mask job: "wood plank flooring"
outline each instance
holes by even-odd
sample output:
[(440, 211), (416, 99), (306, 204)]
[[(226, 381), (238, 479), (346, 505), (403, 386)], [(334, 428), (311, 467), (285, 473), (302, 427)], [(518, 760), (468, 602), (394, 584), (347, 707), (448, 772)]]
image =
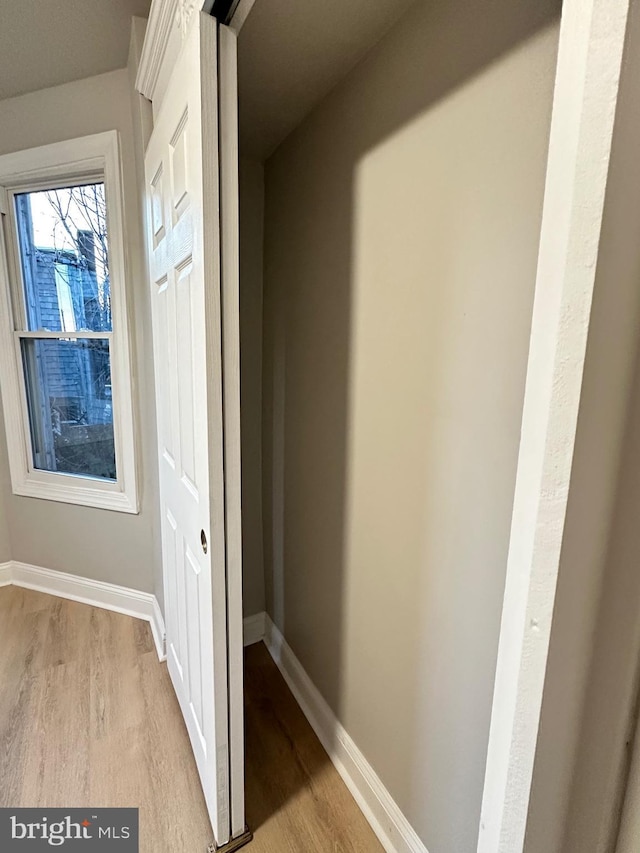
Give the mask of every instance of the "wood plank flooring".
[[(140, 808), (141, 853), (203, 853), (212, 836), (187, 735), (165, 665), (158, 662), (148, 625), (133, 618), (11, 586), (0, 588), (0, 806), (80, 807), (135, 806)], [(293, 698), (263, 644), (246, 649), (245, 690), (247, 761), (246, 786), (248, 821), (255, 839), (246, 849), (252, 853), (379, 853), (382, 849)]]

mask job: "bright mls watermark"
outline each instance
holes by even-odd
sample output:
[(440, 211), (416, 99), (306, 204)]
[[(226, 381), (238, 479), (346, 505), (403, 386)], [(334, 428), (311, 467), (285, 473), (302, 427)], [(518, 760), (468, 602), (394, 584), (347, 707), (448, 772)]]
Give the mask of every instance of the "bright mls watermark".
[(88, 853), (95, 850), (101, 853), (139, 853), (138, 837), (139, 827), (138, 808), (68, 809), (0, 808), (0, 851), (10, 853), (38, 853), (55, 849), (80, 853)]

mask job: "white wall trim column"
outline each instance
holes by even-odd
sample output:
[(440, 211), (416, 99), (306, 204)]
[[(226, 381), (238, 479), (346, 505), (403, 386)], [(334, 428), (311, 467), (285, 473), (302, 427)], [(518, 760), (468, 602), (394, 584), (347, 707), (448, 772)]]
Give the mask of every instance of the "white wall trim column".
[(584, 366), (628, 12), (630, 0), (565, 0), (562, 19), (525, 399), (488, 752), (477, 853), (522, 853), (524, 844), (566, 512), (569, 493)]

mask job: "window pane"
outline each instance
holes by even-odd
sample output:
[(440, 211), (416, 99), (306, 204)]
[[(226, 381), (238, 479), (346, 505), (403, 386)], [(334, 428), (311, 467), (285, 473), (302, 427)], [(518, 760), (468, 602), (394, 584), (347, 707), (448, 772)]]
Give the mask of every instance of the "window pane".
[(17, 228), (28, 330), (71, 331), (112, 331), (105, 193), (103, 182), (60, 189), (18, 194), (15, 198)]
[(35, 467), (39, 469), (111, 480), (116, 480), (116, 471), (111, 390), (109, 341), (89, 339), (65, 340), (21, 339)]

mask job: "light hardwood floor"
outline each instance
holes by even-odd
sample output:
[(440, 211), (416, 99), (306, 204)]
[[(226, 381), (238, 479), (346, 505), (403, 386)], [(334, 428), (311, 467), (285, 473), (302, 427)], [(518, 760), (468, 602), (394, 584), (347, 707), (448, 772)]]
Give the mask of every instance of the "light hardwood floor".
[[(0, 806), (81, 807), (135, 806), (140, 808), (140, 853), (203, 853), (212, 836), (189, 743), (165, 665), (158, 662), (148, 625), (140, 620), (11, 586), (0, 588)], [(293, 698), (263, 644), (246, 649), (245, 684), (247, 763), (246, 781), (247, 817), (255, 838), (246, 851), (258, 853), (378, 853), (382, 849)]]

